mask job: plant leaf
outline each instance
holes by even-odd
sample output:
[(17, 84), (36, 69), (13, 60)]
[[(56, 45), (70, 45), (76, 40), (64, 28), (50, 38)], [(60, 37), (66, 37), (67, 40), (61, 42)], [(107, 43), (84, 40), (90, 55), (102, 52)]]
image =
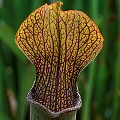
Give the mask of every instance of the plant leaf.
[(63, 11), (60, 9), (62, 4), (61, 2), (57, 2), (50, 5), (46, 4), (36, 10), (23, 22), (18, 31), (16, 35), (16, 42), (19, 48), (24, 52), (31, 62), (35, 65), (37, 73), (36, 78), (34, 85), (29, 93), (28, 100), (38, 105), (48, 111), (53, 112), (57, 114), (67, 111), (75, 110), (81, 107), (81, 101), (79, 93), (77, 87), (77, 78), (79, 73), (99, 54), (103, 46), (103, 38), (98, 28), (92, 20), (84, 13), (80, 11), (75, 10)]

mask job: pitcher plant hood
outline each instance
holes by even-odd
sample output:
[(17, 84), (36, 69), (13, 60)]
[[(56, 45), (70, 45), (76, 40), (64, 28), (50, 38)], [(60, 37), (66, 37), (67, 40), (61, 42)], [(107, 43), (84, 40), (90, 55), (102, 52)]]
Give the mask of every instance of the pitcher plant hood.
[(62, 2), (56, 2), (52, 4), (46, 4), (42, 6), (29, 15), (29, 16), (21, 25), (17, 32), (16, 37), (16, 43), (23, 52), (34, 65), (36, 69), (36, 78), (34, 83), (29, 93), (27, 98), (30, 103), (34, 104), (44, 110), (53, 117), (56, 117), (65, 112), (77, 110), (81, 107), (82, 102), (79, 94), (77, 80), (79, 73), (99, 54), (103, 46), (103, 38), (98, 28), (92, 20), (84, 13), (80, 11), (75, 10), (63, 11), (61, 9)]

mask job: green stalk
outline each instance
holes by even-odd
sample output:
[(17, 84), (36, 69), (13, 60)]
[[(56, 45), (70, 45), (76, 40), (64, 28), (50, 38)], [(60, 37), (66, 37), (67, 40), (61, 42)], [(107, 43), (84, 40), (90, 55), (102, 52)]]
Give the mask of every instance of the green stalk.
[(18, 102), (19, 106), (18, 110), (19, 120), (25, 120), (26, 111), (28, 111), (26, 109), (28, 108), (26, 107), (23, 109), (23, 106), (26, 106), (26, 102), (25, 97), (23, 96), (25, 92), (24, 91), (25, 88), (23, 87), (24, 85), (24, 81), (26, 80), (23, 79), (25, 71), (25, 67), (24, 69), (25, 64), (24, 64), (19, 61), (17, 63), (19, 76), (18, 81), (19, 81), (18, 85), (19, 83), (19, 87), (18, 91), (19, 89)]
[(90, 120), (91, 118), (90, 119), (91, 115), (90, 117), (91, 113), (91, 108), (92, 100), (93, 92), (95, 81), (95, 74), (94, 74), (96, 70), (96, 66), (97, 60), (93, 60), (95, 61), (90, 65), (89, 80), (87, 88), (85, 97), (83, 101), (83, 107), (82, 120)]
[[(120, 104), (120, 93), (119, 95), (120, 89), (120, 65), (117, 64), (120, 63), (120, 23), (118, 22), (118, 34), (119, 36), (117, 46), (117, 58), (115, 63), (116, 63), (114, 71), (115, 71), (114, 76), (114, 81), (115, 79), (114, 84), (115, 88), (114, 89), (114, 94), (113, 109), (112, 120), (115, 120), (119, 119)], [(118, 20), (119, 22), (120, 20), (120, 0), (117, 0), (117, 4), (118, 14)]]
[(104, 39), (104, 46), (102, 51), (100, 55), (100, 61), (98, 69), (98, 73), (97, 78), (98, 78), (96, 88), (96, 99), (97, 103), (98, 107), (97, 105), (97, 110), (98, 114), (100, 114), (104, 111), (102, 110), (103, 98), (105, 93), (107, 81), (108, 73), (108, 69), (106, 65), (107, 55), (109, 51), (107, 50), (109, 50), (108, 47), (110, 45), (109, 42), (109, 36), (108, 32), (109, 30), (108, 26), (110, 13), (108, 12), (109, 10), (109, 0), (105, 0), (103, 5), (102, 3), (101, 5), (101, 9), (102, 7), (101, 12), (103, 8), (103, 15), (104, 19), (103, 21), (102, 28), (101, 28)]
[(40, 107), (38, 107), (32, 104), (30, 104), (30, 120), (76, 120), (76, 112), (78, 111), (67, 112), (69, 113), (63, 113), (65, 114), (58, 116), (60, 117), (53, 118), (46, 114), (45, 111), (41, 110)]
[(4, 107), (2, 103), (3, 103), (3, 99), (4, 93), (3, 95), (4, 92), (3, 87), (4, 89), (3, 79), (2, 75), (3, 67), (2, 63), (3, 65), (2, 60), (1, 50), (0, 53), (0, 107), (1, 105), (0, 113), (5, 110), (3, 110), (4, 108)]
[(6, 90), (6, 82), (5, 84), (6, 80), (5, 82), (6, 78), (5, 65), (2, 54), (1, 53), (1, 49), (0, 51), (0, 119), (7, 120), (9, 120), (10, 112), (8, 100)]
[[(89, 79), (87, 88), (85, 98), (83, 102), (83, 107), (82, 120), (90, 120), (91, 118), (91, 109), (92, 99), (94, 91), (93, 92), (95, 83), (96, 80), (95, 77), (96, 66), (97, 68), (96, 64), (97, 66), (97, 60), (93, 60), (95, 61), (90, 65), (89, 72), (90, 70), (89, 75)], [(91, 11), (91, 15), (92, 19), (96, 21), (97, 20), (98, 8), (98, 0), (91, 0), (91, 5), (90, 3), (91, 7), (90, 5), (91, 9), (90, 13)]]
[(120, 66), (118, 64), (120, 61), (120, 42), (119, 40), (118, 47), (118, 56), (116, 60), (115, 70), (113, 71), (115, 71), (114, 76), (114, 81), (115, 79), (114, 84), (114, 94), (113, 107), (112, 120), (117, 120), (119, 115), (119, 113), (120, 107), (119, 109), (120, 105), (120, 97), (119, 93), (120, 89)]
[(25, 117), (27, 113), (28, 103), (27, 105), (26, 97), (29, 90), (33, 83), (34, 77), (35, 72), (33, 66), (30, 64), (26, 64), (22, 63), (18, 60), (17, 62), (19, 75), (20, 77), (18, 78), (19, 84), (19, 88), (18, 103), (19, 104), (18, 107), (19, 105), (18, 110), (19, 120), (23, 120), (27, 119)]

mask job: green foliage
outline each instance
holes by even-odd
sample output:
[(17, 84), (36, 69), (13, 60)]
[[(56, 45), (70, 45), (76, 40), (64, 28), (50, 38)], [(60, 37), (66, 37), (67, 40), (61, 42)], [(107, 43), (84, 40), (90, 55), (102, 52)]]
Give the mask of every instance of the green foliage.
[[(79, 90), (81, 95), (82, 101), (83, 106), (81, 108), (78, 112), (77, 116), (77, 120), (120, 120), (119, 110), (120, 112), (120, 64), (119, 66), (120, 60), (120, 4), (120, 0), (87, 0), (60, 0), (64, 3), (63, 10), (74, 9), (83, 11), (93, 19), (101, 30), (105, 40), (104, 43), (104, 47), (100, 55), (96, 58), (94, 62), (83, 71), (81, 73), (79, 77)], [(0, 2), (0, 120), (29, 120), (29, 106), (26, 100), (27, 93), (31, 87), (34, 80), (35, 72), (34, 68), (31, 64), (17, 47), (15, 43), (15, 34), (20, 25), (27, 16), (34, 10), (40, 6), (47, 2), (50, 3), (57, 0), (9, 0), (0, 0), (4, 3)]]

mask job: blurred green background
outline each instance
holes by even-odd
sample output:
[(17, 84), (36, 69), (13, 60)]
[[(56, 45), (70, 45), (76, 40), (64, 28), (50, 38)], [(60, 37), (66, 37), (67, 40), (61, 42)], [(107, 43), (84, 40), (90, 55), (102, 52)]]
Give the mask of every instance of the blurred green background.
[[(120, 0), (60, 0), (64, 3), (61, 10), (66, 10), (71, 9), (80, 10), (84, 12), (93, 19), (100, 29), (105, 39), (104, 43), (104, 47), (102, 51), (92, 63), (86, 69), (82, 71), (78, 79), (79, 86), (79, 90), (81, 95), (83, 105), (77, 114), (77, 120), (120, 120)], [(15, 34), (20, 25), (32, 11), (39, 7), (47, 2), (50, 4), (56, 0), (0, 0), (0, 120), (29, 120), (29, 105), (26, 100), (27, 94), (35, 78), (35, 70), (33, 66), (27, 59), (23, 53), (18, 49), (15, 43)]]

